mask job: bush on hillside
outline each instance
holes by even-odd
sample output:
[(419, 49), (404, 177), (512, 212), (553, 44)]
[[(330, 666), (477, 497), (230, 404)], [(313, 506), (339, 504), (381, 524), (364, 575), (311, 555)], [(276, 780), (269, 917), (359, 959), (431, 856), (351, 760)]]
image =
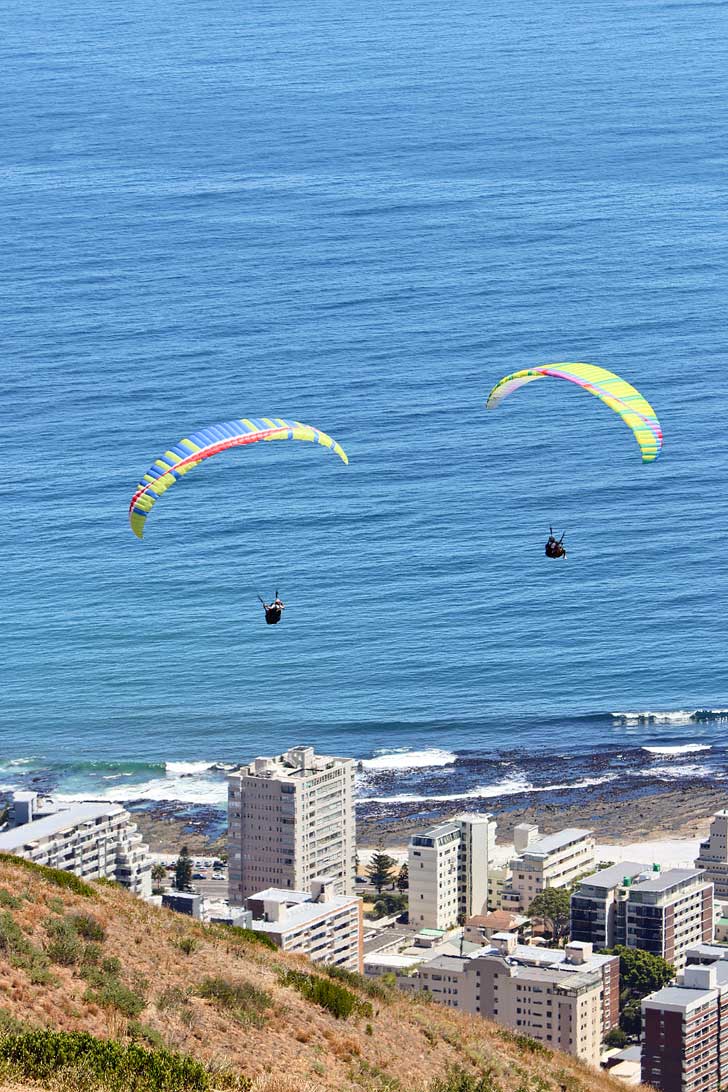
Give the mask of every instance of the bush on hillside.
[(210, 1076), (204, 1066), (193, 1058), (162, 1049), (148, 1050), (134, 1043), (125, 1045), (115, 1041), (99, 1039), (85, 1032), (58, 1032), (44, 1029), (4, 1035), (0, 1040), (0, 1061), (10, 1073), (32, 1081), (47, 1082), (65, 1072), (69, 1087), (73, 1087), (72, 1074), (74, 1070), (99, 1081), (105, 1089), (117, 1089), (121, 1092), (133, 1089), (137, 1092), (205, 1092), (212, 1087)]
[(12, 966), (25, 971), (29, 976), (31, 983), (35, 985), (47, 985), (55, 981), (49, 969), (49, 960), (47, 954), (37, 948), (33, 944), (26, 936), (9, 911), (3, 911), (0, 915), (0, 953), (4, 952)]
[(255, 944), (273, 951), (278, 951), (278, 947), (272, 939), (265, 934), (252, 929), (236, 926), (229, 926), (223, 925), (218, 927), (220, 931), (216, 933), (216, 936), (226, 939), (231, 939)]
[(307, 1000), (327, 1010), (337, 1019), (345, 1019), (353, 1014), (371, 1018), (374, 1013), (370, 1002), (360, 1000), (354, 993), (335, 982), (319, 976), (292, 970), (286, 970), (280, 974), (281, 984), (295, 988)]
[(437, 1079), (430, 1087), (430, 1092), (500, 1092), (500, 1086), (490, 1071), (476, 1076), (458, 1068), (450, 1070), (446, 1077)]
[(383, 1002), (391, 1001), (394, 995), (392, 990), (380, 980), (370, 979), (363, 975), (340, 966), (328, 964), (321, 966), (322, 971), (330, 977), (341, 981), (354, 988), (362, 990), (370, 997)]
[(70, 919), (78, 935), (86, 940), (102, 943), (106, 938), (106, 931), (103, 925), (96, 919), (90, 915), (80, 914), (73, 914)]
[(92, 899), (96, 897), (92, 887), (72, 873), (40, 865), (9, 853), (0, 852), (0, 862), (24, 869), (57, 886), (71, 891), (75, 894)]
[(46, 949), (46, 953), (52, 962), (66, 966), (71, 966), (80, 962), (84, 952), (84, 946), (77, 932), (73, 920), (69, 918), (51, 918), (44, 923), (49, 939)]
[(207, 977), (198, 987), (195, 992), (199, 997), (210, 1000), (220, 1009), (230, 1014), (240, 1023), (259, 1027), (264, 1023), (266, 1010), (272, 1006), (272, 999), (270, 994), (256, 987), (250, 981), (235, 982), (219, 977)]

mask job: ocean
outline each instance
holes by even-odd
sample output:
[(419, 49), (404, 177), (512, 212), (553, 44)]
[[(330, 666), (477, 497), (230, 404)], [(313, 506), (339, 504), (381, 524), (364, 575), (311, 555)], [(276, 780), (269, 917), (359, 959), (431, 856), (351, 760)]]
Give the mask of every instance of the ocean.
[[(728, 694), (725, 647), (727, 490), (725, 292), (728, 258), (727, 2), (656, 0), (454, 3), (221, 2), (0, 1), (0, 290), (3, 570), (1, 616), (0, 792), (31, 785), (66, 796), (221, 805), (225, 767), (302, 742), (361, 759), (361, 800), (442, 798), (493, 801), (658, 767), (664, 777), (724, 776)], [(349, 467), (309, 444), (269, 444), (227, 453), (196, 470), (156, 505), (142, 543), (129, 532), (126, 506), (141, 472), (174, 441), (213, 421), (273, 414), (313, 423), (333, 435), (350, 455)], [(593, 398), (554, 380), (531, 385), (486, 416), (486, 393), (509, 370), (562, 360), (599, 363), (633, 382), (655, 406), (666, 433), (663, 457), (647, 467), (624, 424)], [(256, 596), (279, 589), (287, 607), (282, 625), (266, 628)], [(568, 560), (549, 563), (542, 551), (549, 525), (566, 532)]]

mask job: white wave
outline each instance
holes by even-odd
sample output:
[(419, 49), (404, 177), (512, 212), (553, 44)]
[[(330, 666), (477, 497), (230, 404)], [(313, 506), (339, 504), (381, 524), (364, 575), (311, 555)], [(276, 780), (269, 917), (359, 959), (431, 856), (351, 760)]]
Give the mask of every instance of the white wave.
[(618, 712), (610, 713), (613, 718), (621, 720), (627, 724), (666, 724), (683, 725), (691, 723), (695, 715), (695, 711), (678, 710), (670, 711), (648, 711)]
[(380, 753), (369, 759), (362, 760), (361, 764), (366, 770), (375, 771), (392, 771), (444, 766), (454, 763), (458, 756), (454, 753), (440, 748), (433, 748), (420, 751), (403, 750), (396, 750)]
[(671, 756), (711, 750), (712, 746), (708, 744), (696, 744), (671, 745), (659, 746), (643, 746), (641, 749), (655, 755), (662, 755)]
[(181, 775), (200, 774), (212, 769), (215, 763), (204, 761), (195, 761), (191, 762), (187, 761), (168, 761), (164, 764), (167, 775)]
[(486, 799), (525, 793), (540, 793), (564, 790), (575, 790), (603, 784), (615, 780), (618, 774), (610, 774), (595, 778), (587, 778), (577, 782), (536, 786), (523, 777), (514, 776), (492, 785), (479, 786), (463, 792), (440, 795), (399, 794), (390, 796), (368, 797), (360, 798), (360, 803), (408, 803), (455, 802), (459, 800)]
[(659, 764), (645, 769), (629, 771), (631, 776), (663, 778), (671, 780), (688, 778), (711, 778), (716, 775), (711, 768), (697, 764), (673, 765)]

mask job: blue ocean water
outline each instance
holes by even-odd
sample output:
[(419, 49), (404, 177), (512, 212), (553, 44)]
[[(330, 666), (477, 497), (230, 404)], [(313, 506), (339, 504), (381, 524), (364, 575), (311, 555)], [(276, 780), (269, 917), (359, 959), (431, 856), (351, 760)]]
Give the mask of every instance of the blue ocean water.
[[(0, 200), (3, 516), (1, 782), (13, 783), (13, 770), (43, 767), (73, 790), (104, 777), (148, 785), (169, 762), (238, 761), (301, 741), (366, 758), (383, 751), (498, 754), (721, 742), (726, 719), (691, 713), (728, 707), (725, 647), (727, 491), (725, 289), (728, 259), (727, 2), (629, 0), (531, 5), (518, 0), (344, 4), (338, 0), (112, 4), (105, 0), (0, 0)], [(265, 445), (226, 454), (192, 474), (156, 506), (142, 544), (128, 530), (125, 509), (140, 472), (170, 443), (211, 421), (264, 413), (294, 417), (330, 431), (350, 454), (349, 468), (310, 445)], [(560, 360), (589, 360), (626, 375), (656, 407), (666, 432), (663, 458), (645, 467), (625, 426), (595, 399), (555, 382), (534, 384), (486, 417), (486, 392), (509, 369)], [(288, 606), (283, 625), (266, 628), (255, 597), (279, 587)], [(548, 524), (567, 531), (568, 561), (554, 565), (542, 558)], [(619, 712), (673, 711), (673, 717), (613, 717)]]

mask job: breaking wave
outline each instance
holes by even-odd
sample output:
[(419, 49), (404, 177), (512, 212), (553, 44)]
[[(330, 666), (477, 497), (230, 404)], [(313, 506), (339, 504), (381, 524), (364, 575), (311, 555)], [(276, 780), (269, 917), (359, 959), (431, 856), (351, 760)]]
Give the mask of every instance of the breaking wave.
[(371, 758), (362, 760), (360, 764), (366, 770), (379, 772), (416, 769), (445, 766), (456, 762), (457, 756), (454, 752), (437, 748), (432, 748), (420, 751), (401, 749), (383, 752), (377, 754)]

